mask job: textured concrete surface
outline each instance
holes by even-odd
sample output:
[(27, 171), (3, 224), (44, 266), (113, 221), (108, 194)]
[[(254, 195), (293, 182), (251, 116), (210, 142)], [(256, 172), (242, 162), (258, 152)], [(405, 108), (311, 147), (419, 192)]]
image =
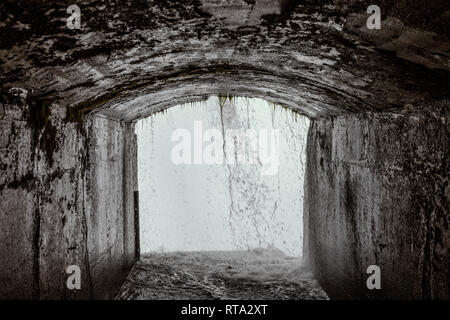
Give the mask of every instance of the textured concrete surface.
[[(12, 90), (9, 94), (2, 97), (6, 112), (2, 118), (2, 132), (0, 160), (2, 167), (0, 186), (1, 201), (0, 206), (0, 256), (0, 298), (15, 299), (63, 299), (108, 298), (115, 294), (134, 262), (134, 212), (133, 199), (130, 195), (134, 189), (134, 176), (130, 174), (123, 182), (124, 170), (130, 171), (133, 164), (135, 152), (126, 152), (133, 144), (124, 140), (134, 136), (132, 126), (104, 118), (94, 117), (87, 119), (85, 125), (86, 131), (79, 129), (77, 124), (64, 122), (65, 109), (53, 104), (50, 109), (40, 104), (37, 112), (35, 102), (28, 101), (26, 92)], [(66, 268), (71, 265), (77, 265), (81, 268), (82, 282), (81, 290), (69, 291), (66, 287)]]
[[(230, 94), (264, 98), (288, 106), (312, 117), (370, 110), (384, 110), (400, 107), (407, 103), (415, 104), (448, 94), (449, 44), (448, 16), (450, 8), (448, 1), (435, 0), (413, 5), (406, 2), (381, 1), (384, 27), (380, 30), (369, 30), (365, 27), (366, 11), (372, 1), (282, 1), (280, 7), (264, 0), (252, 1), (235, 0), (215, 1), (86, 1), (78, 2), (81, 10), (81, 30), (69, 30), (65, 25), (67, 7), (73, 1), (2, 1), (1, 6), (0, 44), (1, 82), (5, 87), (14, 86), (32, 89), (35, 94), (71, 107), (71, 120), (77, 120), (80, 114), (95, 109), (118, 119), (133, 120), (179, 103), (204, 98), (209, 95)], [(238, 27), (231, 19), (240, 16), (249, 23)]]
[(87, 235), (87, 242), (92, 290), (96, 299), (102, 299), (111, 298), (130, 270), (135, 261), (134, 203), (133, 196), (136, 181), (132, 171), (137, 165), (135, 155), (134, 126), (105, 118), (99, 117), (94, 117), (88, 134), (91, 138), (88, 144), (89, 165), (85, 177), (86, 188), (85, 193), (86, 200), (85, 211), (88, 226)]
[[(238, 95), (263, 98), (287, 106), (316, 120), (310, 135), (309, 176), (310, 209), (310, 257), (318, 276), (332, 297), (378, 297), (362, 288), (365, 265), (377, 260), (384, 270), (386, 289), (378, 294), (385, 297), (448, 298), (448, 134), (448, 103), (437, 109), (437, 101), (450, 97), (449, 18), (450, 8), (447, 0), (411, 1), (378, 0), (382, 13), (382, 30), (365, 29), (366, 10), (372, 0), (279, 1), (279, 6), (264, 0), (184, 1), (117, 1), (85, 0), (77, 2), (81, 10), (81, 31), (66, 28), (67, 8), (74, 1), (7, 1), (0, 2), (0, 148), (0, 257), (0, 296), (11, 298), (71, 298), (110, 297), (121, 275), (131, 265), (134, 254), (132, 202), (137, 171), (131, 155), (136, 154), (132, 132), (133, 121), (182, 102), (204, 99), (209, 95)], [(76, 293), (65, 290), (63, 269), (70, 264), (80, 264), (83, 277), (83, 289)]]
[[(449, 181), (449, 100), (429, 106), (420, 112), (405, 110), (401, 113), (372, 114), (339, 117), (314, 121), (311, 126), (307, 152), (307, 168), (305, 188), (305, 227), (309, 232), (307, 247), (314, 274), (331, 298), (449, 299), (449, 252), (450, 248)], [(381, 290), (368, 290), (366, 286), (366, 270), (369, 265), (378, 265), (381, 269)]]

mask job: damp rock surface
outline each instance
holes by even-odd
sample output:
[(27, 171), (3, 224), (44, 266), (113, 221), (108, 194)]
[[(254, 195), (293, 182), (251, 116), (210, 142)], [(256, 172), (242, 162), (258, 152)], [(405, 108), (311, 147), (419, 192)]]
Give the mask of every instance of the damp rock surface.
[(315, 1), (246, 1), (238, 0), (214, 1), (114, 1), (86, 0), (79, 4), (81, 12), (81, 29), (70, 30), (66, 26), (68, 1), (33, 1), (25, 2), (5, 1), (0, 4), (0, 89), (19, 87), (32, 91), (37, 96), (69, 107), (71, 120), (78, 120), (78, 113), (97, 112), (124, 120), (135, 120), (171, 106), (215, 94), (238, 94), (269, 99), (288, 106), (314, 118), (352, 112), (389, 110), (408, 104), (417, 105), (437, 97), (448, 96), (449, 48), (448, 13), (450, 9), (447, 1), (435, 0), (413, 5), (403, 2), (384, 1), (380, 4), (383, 15), (381, 30), (370, 30), (366, 28), (367, 10), (372, 1), (341, 0)]
[[(305, 244), (314, 274), (332, 299), (449, 299), (449, 261), (450, 235), (448, 227), (450, 223), (449, 206), (449, 115), (448, 102), (434, 104), (425, 113), (410, 113), (338, 117), (332, 120), (314, 121), (310, 129), (307, 153), (307, 169), (305, 177), (305, 223), (310, 230)], [(378, 265), (381, 270), (381, 290), (368, 290), (366, 283), (368, 276), (366, 271), (369, 265)]]
[(193, 252), (153, 253), (143, 255), (134, 267), (116, 298), (122, 300), (166, 300), (203, 299), (284, 300), (307, 300), (328, 299), (327, 295), (313, 278), (308, 269), (303, 266), (301, 258), (288, 257), (276, 249), (257, 249), (249, 251), (215, 251)]
[[(84, 128), (65, 121), (65, 109), (56, 105), (49, 106), (38, 102), (28, 101), (29, 93), (16, 89), (2, 96), (4, 114), (0, 120), (1, 127), (0, 150), (0, 262), (0, 299), (106, 299), (116, 292), (134, 263), (135, 244), (133, 203), (134, 177), (132, 173), (134, 152), (132, 148), (133, 130), (129, 125), (98, 117), (85, 119)], [(81, 290), (69, 290), (66, 285), (66, 268), (72, 264), (81, 268)], [(128, 178), (119, 180), (125, 173)], [(120, 157), (126, 148), (126, 156)]]

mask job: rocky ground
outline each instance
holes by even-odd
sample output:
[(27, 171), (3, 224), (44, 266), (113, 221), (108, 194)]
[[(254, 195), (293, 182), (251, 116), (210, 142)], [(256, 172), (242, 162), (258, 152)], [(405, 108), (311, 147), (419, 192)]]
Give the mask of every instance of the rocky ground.
[(327, 295), (313, 278), (311, 273), (303, 266), (300, 258), (288, 257), (276, 250), (268, 250), (241, 251), (154, 253), (143, 255), (138, 263), (134, 267), (115, 299), (121, 300), (190, 299), (271, 299), (276, 300), (317, 299), (328, 299)]

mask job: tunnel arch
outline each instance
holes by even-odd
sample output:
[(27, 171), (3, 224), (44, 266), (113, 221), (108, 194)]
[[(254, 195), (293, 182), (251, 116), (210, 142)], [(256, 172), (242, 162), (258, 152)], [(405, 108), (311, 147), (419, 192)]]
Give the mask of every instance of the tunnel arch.
[[(110, 298), (134, 263), (136, 250), (134, 233), (135, 145), (132, 126), (135, 120), (178, 103), (200, 99), (210, 95), (240, 95), (263, 98), (284, 105), (313, 119), (308, 144), (308, 204), (310, 229), (315, 235), (308, 245), (314, 272), (331, 297), (342, 298), (448, 298), (448, 176), (449, 70), (448, 10), (443, 10), (441, 0), (425, 1), (413, 8), (405, 2), (381, 1), (383, 17), (381, 30), (366, 30), (366, 11), (371, 1), (331, 0), (326, 3), (310, 1), (281, 1), (280, 7), (269, 15), (250, 15), (238, 22), (221, 17), (222, 7), (204, 10), (204, 1), (136, 1), (134, 6), (126, 2), (87, 0), (81, 5), (82, 29), (67, 30), (63, 21), (67, 19), (65, 3), (53, 1), (30, 1), (24, 9), (21, 2), (7, 1), (0, 4), (3, 20), (0, 27), (1, 99), (0, 118), (2, 125), (0, 194), (1, 198), (0, 253), (5, 285), (0, 297), (47, 299), (64, 298)], [(366, 292), (366, 263), (380, 263), (388, 283), (381, 292)], [(83, 290), (74, 294), (65, 287), (65, 268), (73, 264), (81, 265)], [(242, 3), (229, 14), (239, 16), (253, 11), (247, 3)]]
[[(182, 74), (170, 75), (161, 80), (158, 76), (147, 78), (140, 74), (135, 77), (139, 80), (126, 83), (112, 90), (118, 94), (108, 101), (104, 101), (92, 112), (105, 115), (125, 121), (133, 121), (172, 106), (187, 102), (204, 99), (209, 96), (218, 95), (227, 95), (260, 98), (283, 105), (311, 118), (341, 114), (351, 112), (374, 111), (375, 107), (360, 97), (352, 95), (326, 84), (301, 77), (291, 77), (268, 70), (259, 69), (255, 66), (247, 66), (243, 69), (243, 65), (237, 64), (232, 66), (227, 64), (227, 70), (221, 70), (215, 67), (193, 69), (192, 66), (181, 68)], [(102, 94), (98, 97), (77, 103), (83, 106), (103, 99)], [(78, 108), (76, 103), (72, 108)], [(190, 70), (196, 70), (192, 74)]]

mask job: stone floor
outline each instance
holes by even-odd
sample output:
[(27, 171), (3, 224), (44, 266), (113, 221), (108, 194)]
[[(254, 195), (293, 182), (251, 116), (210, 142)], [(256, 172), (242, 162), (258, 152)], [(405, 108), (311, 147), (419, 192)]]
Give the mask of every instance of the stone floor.
[(124, 300), (142, 300), (225, 299), (264, 299), (279, 300), (328, 299), (327, 295), (313, 278), (310, 272), (303, 266), (300, 258), (287, 257), (277, 250), (264, 250), (242, 251), (189, 252), (167, 253), (154, 253), (143, 255), (141, 261), (137, 262), (115, 299)]

